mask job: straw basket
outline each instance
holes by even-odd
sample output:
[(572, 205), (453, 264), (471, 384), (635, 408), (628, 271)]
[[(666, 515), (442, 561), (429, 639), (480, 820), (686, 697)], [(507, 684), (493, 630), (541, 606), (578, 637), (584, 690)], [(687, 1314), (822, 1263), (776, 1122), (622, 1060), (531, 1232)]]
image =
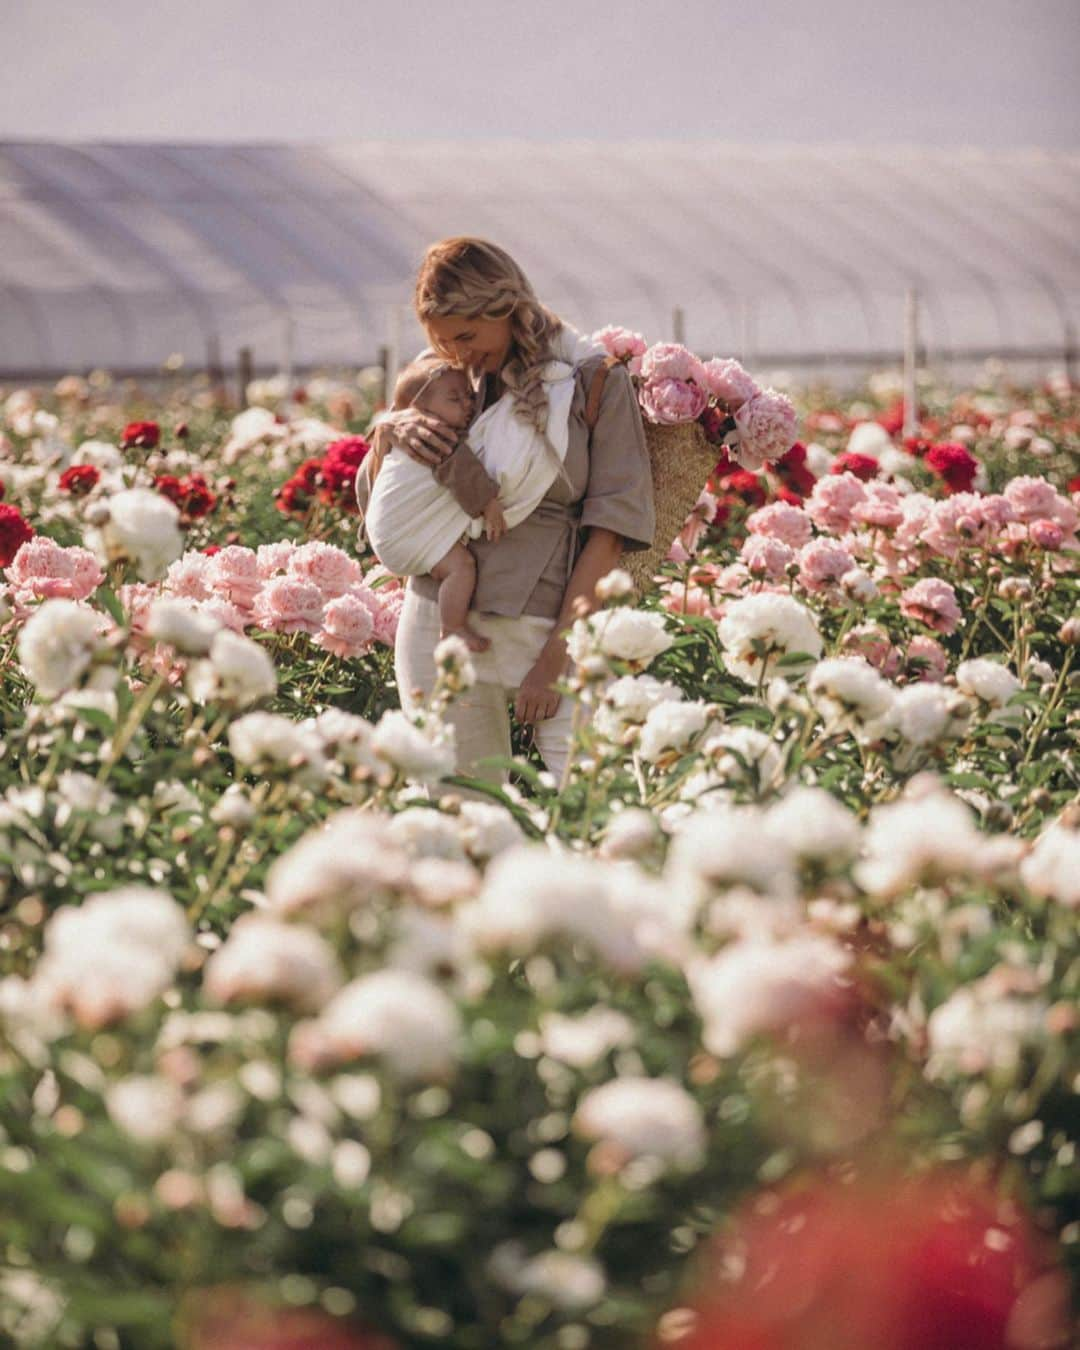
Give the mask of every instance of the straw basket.
[(707, 440), (698, 422), (661, 425), (642, 418), (650, 462), (655, 502), (656, 524), (653, 546), (649, 549), (624, 553), (619, 565), (631, 575), (639, 592), (652, 588), (654, 575), (665, 558), (723, 453), (721, 449)]

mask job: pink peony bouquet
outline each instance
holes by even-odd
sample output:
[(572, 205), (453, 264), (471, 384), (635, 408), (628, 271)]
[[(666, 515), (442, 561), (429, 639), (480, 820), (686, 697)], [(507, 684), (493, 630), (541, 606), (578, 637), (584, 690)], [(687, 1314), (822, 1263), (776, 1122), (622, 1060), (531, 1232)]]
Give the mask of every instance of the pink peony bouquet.
[(709, 441), (718, 445), (727, 444), (742, 467), (753, 472), (784, 455), (798, 438), (795, 409), (787, 397), (770, 388), (762, 390), (736, 359), (715, 357), (705, 363), (680, 343), (660, 343), (649, 347), (641, 334), (611, 325), (593, 334), (593, 338), (613, 357), (624, 364), (633, 378), (644, 417), (655, 425), (674, 425), (699, 421)]

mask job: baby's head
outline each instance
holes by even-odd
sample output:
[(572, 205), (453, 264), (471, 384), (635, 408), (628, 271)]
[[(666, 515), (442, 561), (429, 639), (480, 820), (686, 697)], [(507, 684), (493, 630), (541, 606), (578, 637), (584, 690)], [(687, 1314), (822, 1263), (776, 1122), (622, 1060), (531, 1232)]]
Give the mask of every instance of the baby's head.
[(466, 373), (449, 365), (444, 359), (427, 357), (413, 362), (401, 372), (395, 385), (393, 407), (397, 409), (412, 406), (429, 413), (456, 429), (464, 430), (471, 421), (474, 403), (474, 395)]

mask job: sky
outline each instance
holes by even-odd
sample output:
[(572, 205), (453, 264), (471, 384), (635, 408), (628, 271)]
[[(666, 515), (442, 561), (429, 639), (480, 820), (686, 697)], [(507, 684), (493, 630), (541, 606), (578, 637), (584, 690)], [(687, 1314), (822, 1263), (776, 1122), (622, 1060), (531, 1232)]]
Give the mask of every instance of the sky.
[(316, 142), (349, 139), (714, 139), (744, 144), (813, 143), (1080, 148), (1080, 0), (619, 0), (183, 0), (0, 0), (0, 32), (5, 52), (0, 90), (0, 139)]

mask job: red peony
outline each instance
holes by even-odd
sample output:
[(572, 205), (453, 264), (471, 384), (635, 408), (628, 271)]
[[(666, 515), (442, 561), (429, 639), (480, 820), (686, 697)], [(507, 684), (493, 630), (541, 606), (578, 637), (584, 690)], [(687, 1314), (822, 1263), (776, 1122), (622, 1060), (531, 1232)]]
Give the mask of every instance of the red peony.
[(733, 420), (723, 409), (713, 406), (706, 408), (698, 419), (707, 440), (712, 444), (720, 445), (724, 437), (733, 427)]
[(786, 488), (798, 498), (807, 497), (811, 493), (816, 482), (815, 476), (806, 466), (807, 453), (805, 445), (797, 441), (788, 451), (770, 466), (773, 473), (777, 475)]
[(924, 461), (931, 470), (943, 478), (950, 492), (966, 492), (971, 491), (978, 466), (978, 461), (963, 444), (955, 443), (933, 444), (926, 453)]
[(145, 448), (155, 448), (160, 442), (160, 428), (158, 423), (153, 421), (138, 421), (127, 424), (124, 429), (121, 437), (120, 448), (124, 449), (132, 447)]
[(201, 550), (202, 553), (207, 556), (212, 556), (221, 551), (221, 545), (215, 544), (210, 544)]
[[(959, 1177), (939, 1176), (853, 1186), (822, 1181), (746, 1207), (733, 1238), (717, 1246), (696, 1307), (700, 1319), (688, 1336), (666, 1343), (678, 1350), (928, 1350), (1003, 1350), (1016, 1345), (1065, 1345), (1068, 1292), (1062, 1272), (1049, 1265), (1047, 1247), (1034, 1228), (994, 1194)], [(1012, 1339), (1022, 1325), (1025, 1339)]]
[(352, 1320), (334, 1318), (315, 1308), (300, 1309), (275, 1306), (250, 1295), (240, 1288), (201, 1290), (192, 1300), (189, 1318), (191, 1326), (190, 1350), (394, 1350), (394, 1342)]
[(85, 464), (76, 464), (69, 467), (61, 474), (58, 485), (61, 490), (77, 496), (85, 495), (96, 485), (100, 478), (100, 471), (96, 466)]
[(1080, 474), (1070, 480), (1066, 486), (1066, 491), (1070, 494), (1080, 492)]
[(359, 509), (355, 499), (355, 484), (357, 471), (370, 447), (362, 436), (350, 436), (337, 441), (328, 446), (320, 467), (321, 486), (320, 495), (323, 501), (337, 506), (349, 513), (356, 513)]
[(932, 447), (932, 442), (922, 437), (914, 436), (904, 438), (903, 443), (904, 449), (910, 454), (918, 458), (923, 458)]
[(903, 400), (899, 400), (875, 419), (889, 434), (894, 436), (902, 430), (905, 413), (905, 405)]
[(724, 476), (720, 481), (720, 489), (722, 493), (735, 495), (745, 504), (752, 507), (764, 505), (767, 499), (767, 491), (764, 483), (760, 476), (748, 470), (739, 469)]
[(13, 560), (20, 547), (34, 536), (35, 531), (23, 517), (18, 508), (8, 504), (0, 503), (0, 567), (7, 567)]
[(154, 480), (154, 487), (162, 495), (179, 506), (183, 496), (183, 486), (180, 479), (173, 475), (157, 475)]
[(201, 519), (216, 507), (218, 499), (202, 474), (193, 473), (182, 482), (182, 496), (179, 503), (184, 516), (190, 520)]
[(877, 476), (880, 468), (878, 461), (872, 456), (858, 453), (844, 452), (835, 458), (830, 467), (830, 473), (839, 474), (849, 472), (862, 481), (869, 481)]

